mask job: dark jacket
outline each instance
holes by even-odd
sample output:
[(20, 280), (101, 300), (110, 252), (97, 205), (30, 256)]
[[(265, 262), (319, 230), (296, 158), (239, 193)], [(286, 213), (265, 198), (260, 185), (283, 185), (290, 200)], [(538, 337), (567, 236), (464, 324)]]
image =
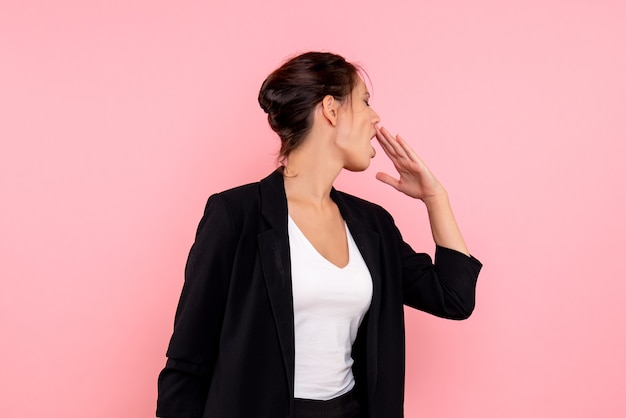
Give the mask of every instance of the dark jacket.
[[(288, 418), (293, 412), (294, 377), (294, 324), (287, 219), (287, 204), (282, 175), (276, 171), (261, 181), (210, 196), (185, 268), (185, 282), (176, 315), (174, 330), (167, 353), (168, 360), (159, 377), (157, 416), (167, 418), (199, 417), (222, 418)], [(373, 299), (369, 310), (361, 325), (353, 347), (355, 390), (365, 417), (395, 418), (403, 416), (405, 352), (403, 304), (446, 318), (465, 319), (474, 309), (476, 281), (481, 265), (477, 259), (437, 246), (434, 266), (429, 255), (416, 253), (403, 240), (390, 215), (379, 206), (333, 189), (331, 193), (370, 271), (373, 282)]]

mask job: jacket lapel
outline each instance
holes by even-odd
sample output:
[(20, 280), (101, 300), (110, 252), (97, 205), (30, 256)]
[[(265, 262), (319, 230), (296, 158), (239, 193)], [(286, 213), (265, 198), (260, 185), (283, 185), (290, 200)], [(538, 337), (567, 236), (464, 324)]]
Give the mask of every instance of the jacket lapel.
[(261, 213), (268, 225), (268, 229), (258, 234), (258, 242), (262, 268), (284, 361), (286, 376), (290, 393), (293, 398), (294, 390), (295, 348), (293, 303), (290, 255), (287, 226), (287, 202), (285, 194), (282, 175), (276, 171), (260, 182)]

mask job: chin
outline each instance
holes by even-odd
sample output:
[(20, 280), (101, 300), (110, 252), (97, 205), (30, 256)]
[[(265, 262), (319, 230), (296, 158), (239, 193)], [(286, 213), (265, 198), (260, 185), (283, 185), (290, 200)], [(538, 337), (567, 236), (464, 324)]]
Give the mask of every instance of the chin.
[(345, 169), (352, 172), (358, 172), (365, 171), (370, 165), (370, 159), (369, 159), (365, 162), (361, 162), (357, 164), (351, 164), (344, 166)]

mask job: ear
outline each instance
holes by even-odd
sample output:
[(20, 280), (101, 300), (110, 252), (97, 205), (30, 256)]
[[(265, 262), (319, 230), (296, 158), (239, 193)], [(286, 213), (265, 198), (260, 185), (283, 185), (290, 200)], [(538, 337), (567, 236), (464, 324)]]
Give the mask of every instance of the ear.
[(338, 118), (338, 103), (332, 95), (328, 95), (324, 97), (321, 103), (322, 107), (322, 112), (325, 118), (332, 126), (336, 126)]

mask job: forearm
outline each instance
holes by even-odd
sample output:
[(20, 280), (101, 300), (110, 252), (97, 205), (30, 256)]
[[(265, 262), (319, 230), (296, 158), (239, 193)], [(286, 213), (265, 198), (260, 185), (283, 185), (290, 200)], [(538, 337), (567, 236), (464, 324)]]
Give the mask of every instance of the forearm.
[(445, 190), (436, 195), (423, 200), (426, 206), (428, 212), (431, 229), (434, 241), (439, 246), (451, 249), (465, 254), (469, 256), (469, 251), (459, 228), (452, 210), (447, 192)]

